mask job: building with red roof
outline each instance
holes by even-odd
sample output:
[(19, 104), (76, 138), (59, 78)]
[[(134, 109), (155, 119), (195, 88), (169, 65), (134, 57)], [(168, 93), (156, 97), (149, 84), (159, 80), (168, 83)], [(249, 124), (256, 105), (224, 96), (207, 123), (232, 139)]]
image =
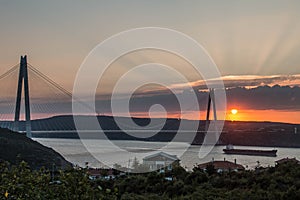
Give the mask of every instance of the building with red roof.
[(236, 159), (234, 162), (226, 161), (224, 158), (224, 161), (215, 161), (213, 160), (209, 162), (200, 164), (197, 165), (198, 168), (203, 170), (206, 171), (206, 170), (209, 165), (213, 165), (216, 171), (219, 172), (236, 171), (240, 171), (245, 170), (244, 166), (241, 165), (236, 163)]

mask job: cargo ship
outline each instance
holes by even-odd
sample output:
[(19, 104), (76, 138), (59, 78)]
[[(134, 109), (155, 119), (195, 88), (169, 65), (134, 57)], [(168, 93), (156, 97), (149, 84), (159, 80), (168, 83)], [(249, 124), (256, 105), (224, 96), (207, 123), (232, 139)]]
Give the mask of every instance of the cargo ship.
[(277, 151), (278, 150), (262, 150), (246, 149), (235, 149), (234, 150), (233, 145), (227, 145), (225, 149), (223, 149), (223, 150), (225, 154), (229, 154), (246, 155), (259, 156), (263, 156), (276, 157)]

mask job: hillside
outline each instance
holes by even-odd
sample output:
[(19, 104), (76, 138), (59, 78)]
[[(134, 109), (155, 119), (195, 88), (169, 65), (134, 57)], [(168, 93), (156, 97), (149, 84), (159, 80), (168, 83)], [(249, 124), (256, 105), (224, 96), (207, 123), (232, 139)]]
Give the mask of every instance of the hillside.
[(43, 166), (51, 170), (54, 163), (56, 168), (64, 168), (71, 167), (71, 163), (67, 162), (63, 157), (52, 149), (44, 146), (39, 143), (28, 138), (23, 134), (13, 132), (7, 129), (0, 128), (0, 160), (8, 161), (12, 164), (16, 164), (23, 160), (27, 162), (29, 166), (33, 169), (38, 169)]
[[(236, 145), (259, 146), (284, 147), (300, 147), (300, 124), (294, 124), (274, 122), (259, 122), (225, 121), (224, 128), (219, 143), (221, 145), (232, 144)], [(167, 119), (161, 131), (149, 138), (136, 138), (123, 132), (115, 122), (114, 118), (110, 116), (98, 116), (98, 120), (107, 137), (111, 140), (132, 140), (155, 141), (169, 141), (173, 139), (181, 122), (185, 121), (186, 126), (183, 128), (188, 132), (190, 129), (189, 123), (192, 124), (196, 121), (189, 120)], [(78, 138), (75, 125), (72, 116), (68, 115), (64, 116), (58, 116), (42, 119), (32, 120), (33, 137), (56, 138)], [(200, 121), (198, 130), (200, 131), (192, 144), (201, 144), (204, 137), (205, 121)], [(90, 123), (93, 117), (91, 116), (76, 116), (84, 122), (85, 127), (80, 127), (84, 130), (94, 130)], [(149, 119), (145, 118), (132, 118), (136, 123), (143, 127), (149, 123)], [(0, 122), (1, 127), (11, 127), (11, 122)], [(23, 120), (21, 123), (21, 130), (25, 131), (25, 124)], [(154, 124), (159, 124), (158, 119), (152, 119)], [(120, 120), (127, 120), (123, 117), (116, 117)], [(297, 134), (295, 134), (295, 127), (297, 130)], [(129, 130), (132, 127), (128, 127)]]

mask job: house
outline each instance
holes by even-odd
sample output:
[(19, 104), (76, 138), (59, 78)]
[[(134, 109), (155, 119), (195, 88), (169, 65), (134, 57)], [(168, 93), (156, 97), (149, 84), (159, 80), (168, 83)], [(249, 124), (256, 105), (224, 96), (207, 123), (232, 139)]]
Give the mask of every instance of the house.
[(206, 171), (207, 167), (211, 165), (213, 165), (215, 170), (219, 173), (223, 172), (234, 171), (242, 171), (246, 169), (240, 164), (237, 164), (236, 162), (236, 158), (234, 162), (226, 161), (224, 158), (224, 161), (215, 161), (213, 160), (210, 162), (199, 164), (198, 163), (197, 168), (201, 169), (205, 171)]
[(172, 155), (162, 152), (160, 152), (155, 154), (147, 156), (144, 158), (143, 159), (143, 164), (148, 167), (152, 171), (165, 168), (166, 166), (168, 170), (172, 170), (174, 164), (175, 165), (179, 165), (180, 160), (179, 159), (176, 155)]
[(279, 160), (275, 161), (275, 163), (276, 165), (285, 163), (292, 162), (299, 164), (300, 164), (300, 161), (298, 160), (294, 157), (295, 158), (291, 158), (285, 157), (287, 158), (283, 158)]
[(107, 179), (105, 180), (114, 179), (115, 177), (115, 173), (113, 169), (107, 169), (93, 168), (89, 168), (87, 172), (89, 176), (89, 179), (93, 180), (100, 179)]
[(100, 169), (89, 168), (87, 172), (88, 174), (90, 179), (93, 180), (100, 178), (102, 175), (102, 170)]

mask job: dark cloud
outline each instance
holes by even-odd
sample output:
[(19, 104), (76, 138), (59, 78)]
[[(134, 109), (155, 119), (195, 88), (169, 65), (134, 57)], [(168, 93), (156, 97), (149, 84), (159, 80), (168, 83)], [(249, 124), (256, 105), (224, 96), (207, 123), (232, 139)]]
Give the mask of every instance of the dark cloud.
[(300, 110), (300, 88), (297, 86), (292, 87), (288, 86), (282, 86), (276, 85), (271, 87), (269, 86), (261, 86), (251, 89), (247, 89), (242, 87), (232, 88), (227, 90), (227, 95), (228, 105), (242, 105), (243, 108), (247, 109), (268, 110), (266, 109), (283, 110)]
[[(283, 86), (275, 85), (271, 87), (269, 86), (261, 86), (249, 89), (242, 87), (237, 87), (231, 88), (226, 90), (227, 100), (228, 106), (238, 106), (244, 109), (269, 110), (267, 109), (280, 110), (300, 110), (300, 88), (297, 86), (292, 87), (288, 86)], [(133, 96), (130, 101), (130, 110), (133, 112), (147, 112), (152, 105), (156, 104), (160, 104), (165, 107), (166, 110), (170, 112), (175, 112), (180, 110), (180, 107), (175, 95), (169, 92), (163, 93), (159, 92), (155, 95), (152, 91), (151, 95), (140, 96)], [(206, 108), (207, 102), (208, 93), (203, 91), (197, 91), (197, 96), (201, 111)], [(99, 111), (106, 112), (110, 112), (110, 100), (100, 101), (97, 103)], [(188, 112), (194, 110), (195, 106), (191, 105), (191, 106), (186, 108)], [(180, 94), (176, 94), (184, 99), (184, 94), (182, 93)], [(125, 101), (125, 99), (118, 99), (119, 102)]]
[[(300, 110), (300, 75), (279, 75), (277, 76), (231, 76), (223, 77), (225, 86), (226, 88), (227, 102), (228, 107), (233, 106), (238, 106), (244, 109), (249, 109), (266, 110), (270, 109), (277, 110)], [(168, 111), (173, 112), (180, 110), (178, 102), (175, 95), (168, 89), (162, 89), (155, 91), (146, 91), (137, 92), (132, 98), (131, 96), (130, 107), (132, 112), (147, 112), (152, 104), (162, 104)], [(196, 91), (201, 111), (206, 108), (208, 93), (204, 90), (208, 88), (200, 81), (193, 83), (193, 89)], [(183, 84), (176, 88), (181, 92), (176, 96), (185, 96), (182, 94), (189, 92)], [(118, 100), (122, 102), (122, 99)]]

